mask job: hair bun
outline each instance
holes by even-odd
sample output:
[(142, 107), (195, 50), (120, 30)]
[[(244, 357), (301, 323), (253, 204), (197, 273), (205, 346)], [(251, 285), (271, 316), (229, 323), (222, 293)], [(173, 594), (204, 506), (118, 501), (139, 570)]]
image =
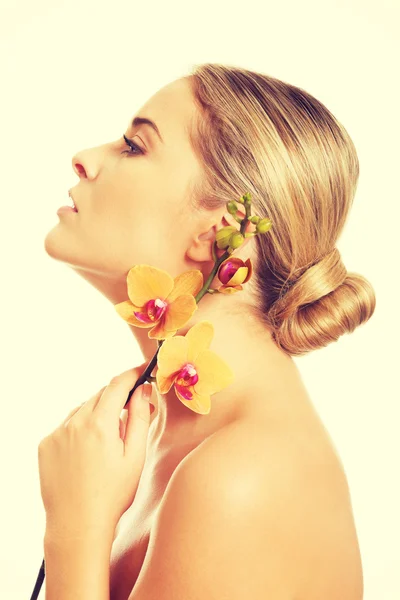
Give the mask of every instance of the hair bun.
[(191, 145), (203, 168), (190, 187), (190, 202), (197, 211), (226, 211), (226, 204), (246, 192), (251, 192), (255, 214), (269, 218), (273, 224), (267, 235), (257, 235), (254, 239), (254, 273), (250, 287), (254, 289), (253, 297), (247, 304), (247, 308), (272, 336), (283, 350), (292, 355), (304, 354), (337, 340), (339, 336), (354, 329), (372, 316), (375, 304), (374, 289), (367, 279), (346, 270), (336, 247), (355, 197), (359, 175), (359, 162), (355, 144), (344, 126), (323, 103), (303, 89), (263, 73), (216, 63), (207, 63), (197, 66), (187, 78), (199, 112), (188, 131)]
[(273, 304), (268, 315), (274, 325), (273, 336), (277, 344), (286, 352), (292, 355), (301, 355), (338, 340), (341, 335), (352, 332), (355, 328), (368, 320), (375, 310), (375, 294), (369, 281), (357, 273), (348, 273), (342, 261), (338, 249), (334, 248), (329, 254), (304, 271), (284, 295)]
[(343, 263), (338, 249), (335, 247), (331, 252), (310, 267), (307, 268), (303, 273), (290, 287), (274, 304), (270, 311), (270, 315), (276, 324), (292, 316), (299, 308), (313, 303), (338, 288), (344, 281), (347, 275), (347, 271)]

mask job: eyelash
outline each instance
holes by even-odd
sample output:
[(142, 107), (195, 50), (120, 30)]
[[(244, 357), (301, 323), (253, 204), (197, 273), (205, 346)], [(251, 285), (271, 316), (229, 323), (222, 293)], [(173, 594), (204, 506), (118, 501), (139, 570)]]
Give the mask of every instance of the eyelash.
[[(128, 138), (127, 138), (124, 134), (123, 137), (126, 143), (130, 149), (122, 151), (121, 154), (123, 153), (127, 153), (129, 155), (133, 155), (133, 156), (137, 155), (144, 154), (144, 151), (134, 142)], [(132, 150), (136, 150), (133, 153)]]

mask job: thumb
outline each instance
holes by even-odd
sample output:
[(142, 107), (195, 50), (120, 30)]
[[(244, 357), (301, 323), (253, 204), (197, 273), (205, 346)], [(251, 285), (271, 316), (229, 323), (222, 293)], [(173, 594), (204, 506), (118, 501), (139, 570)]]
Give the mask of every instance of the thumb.
[(138, 460), (142, 457), (144, 462), (146, 450), (149, 425), (150, 425), (150, 399), (152, 392), (152, 384), (146, 383), (137, 387), (130, 400), (128, 406), (128, 413), (125, 432), (125, 446), (128, 453), (132, 453)]

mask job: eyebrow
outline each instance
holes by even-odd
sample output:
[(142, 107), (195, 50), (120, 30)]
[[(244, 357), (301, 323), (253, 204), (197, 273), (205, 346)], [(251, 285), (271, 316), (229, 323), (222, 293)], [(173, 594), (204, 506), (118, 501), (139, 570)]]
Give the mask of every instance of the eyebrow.
[(153, 128), (153, 129), (156, 133), (163, 144), (163, 140), (156, 124), (151, 120), (147, 118), (143, 117), (135, 117), (132, 122), (132, 127), (137, 127), (141, 125), (148, 125)]

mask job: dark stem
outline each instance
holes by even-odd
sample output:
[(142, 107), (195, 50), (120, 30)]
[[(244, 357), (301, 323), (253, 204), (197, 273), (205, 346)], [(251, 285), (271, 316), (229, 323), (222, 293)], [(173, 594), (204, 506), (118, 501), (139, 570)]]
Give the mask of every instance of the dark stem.
[[(145, 370), (135, 383), (134, 387), (130, 391), (124, 406), (128, 403), (131, 397), (138, 386), (146, 382), (150, 382), (155, 381), (156, 378), (151, 375), (152, 372), (156, 366), (158, 353), (165, 340), (158, 340), (158, 348)], [(226, 251), (218, 260), (216, 257), (216, 240), (213, 245), (213, 257), (216, 262), (212, 270), (203, 287), (195, 298), (197, 304), (207, 292), (222, 262), (228, 258), (233, 251)], [(45, 577), (45, 560), (43, 559), (35, 585), (33, 592), (31, 596), (30, 600), (37, 600)], [(250, 205), (245, 203), (246, 214), (241, 223), (240, 230), (243, 235), (250, 215), (251, 209)]]
[(30, 600), (37, 600), (38, 597), (42, 586), (43, 581), (45, 577), (45, 563), (44, 559), (43, 559), (39, 572), (33, 591)]

